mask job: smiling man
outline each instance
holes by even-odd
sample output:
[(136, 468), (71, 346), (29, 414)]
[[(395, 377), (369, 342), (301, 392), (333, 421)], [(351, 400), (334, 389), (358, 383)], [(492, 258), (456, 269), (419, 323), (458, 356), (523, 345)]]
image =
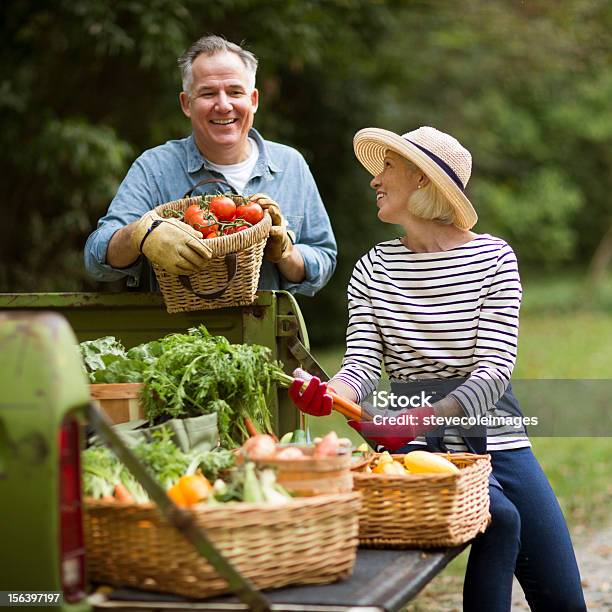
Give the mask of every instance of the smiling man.
[[(259, 289), (283, 289), (312, 296), (329, 281), (336, 265), (336, 245), (330, 222), (311, 173), (302, 155), (291, 147), (266, 140), (252, 127), (259, 100), (256, 82), (257, 58), (250, 52), (218, 36), (211, 35), (199, 39), (179, 59), (183, 89), (179, 96), (182, 111), (191, 122), (192, 132), (187, 138), (171, 141), (144, 152), (132, 165), (105, 215), (87, 241), (85, 248), (85, 265), (91, 276), (99, 281), (113, 281), (125, 278), (129, 286), (147, 290), (157, 290), (157, 282), (147, 260), (158, 263), (175, 274), (190, 274), (201, 268), (211, 255), (200, 233), (176, 220), (160, 223), (152, 209), (159, 204), (178, 199), (205, 179), (221, 179), (225, 184), (220, 188), (251, 196), (270, 211), (273, 224), (264, 254)], [(193, 194), (220, 190), (219, 183), (204, 183)]]

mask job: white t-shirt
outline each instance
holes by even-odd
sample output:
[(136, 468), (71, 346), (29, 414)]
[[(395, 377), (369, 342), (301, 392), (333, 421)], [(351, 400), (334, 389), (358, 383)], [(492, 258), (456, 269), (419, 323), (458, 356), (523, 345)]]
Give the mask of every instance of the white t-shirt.
[(259, 150), (256, 142), (253, 138), (248, 138), (251, 148), (250, 155), (243, 161), (236, 164), (226, 165), (216, 164), (209, 162), (210, 167), (224, 176), (229, 184), (240, 194), (241, 194), (250, 177), (259, 155)]

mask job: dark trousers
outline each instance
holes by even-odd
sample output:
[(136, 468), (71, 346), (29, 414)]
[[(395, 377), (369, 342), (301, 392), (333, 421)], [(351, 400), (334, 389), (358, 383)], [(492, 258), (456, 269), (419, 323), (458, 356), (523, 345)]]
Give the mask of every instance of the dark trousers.
[(475, 538), (471, 546), (465, 579), (463, 600), (465, 612), (507, 612), (511, 610), (512, 581), (515, 574), (522, 587), (532, 611), (543, 612), (586, 611), (579, 573), (569, 533), (556, 497), (545, 475), (530, 448), (491, 452), (494, 479), (490, 486), (490, 496), (492, 521), (486, 532)]

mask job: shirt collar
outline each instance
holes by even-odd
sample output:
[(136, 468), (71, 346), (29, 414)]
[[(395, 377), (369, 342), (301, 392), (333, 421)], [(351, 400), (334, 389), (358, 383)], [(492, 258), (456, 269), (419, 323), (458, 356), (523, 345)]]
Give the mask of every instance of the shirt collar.
[[(258, 132), (252, 127), (249, 132), (249, 137), (253, 138), (256, 142), (259, 150), (259, 155), (253, 170), (253, 177), (260, 176), (269, 176), (275, 172), (280, 172), (281, 168), (270, 159), (269, 152), (264, 140)], [(194, 173), (203, 168), (209, 171), (212, 171), (208, 161), (201, 153), (196, 144), (193, 133), (187, 138), (187, 153), (188, 173)]]

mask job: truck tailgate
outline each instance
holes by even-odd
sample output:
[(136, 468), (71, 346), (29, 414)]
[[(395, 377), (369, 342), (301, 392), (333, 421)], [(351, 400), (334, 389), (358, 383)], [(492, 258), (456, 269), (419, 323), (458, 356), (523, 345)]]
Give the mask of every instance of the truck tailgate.
[[(298, 611), (306, 610), (335, 612), (352, 610), (369, 611), (397, 611), (403, 607), (465, 547), (461, 546), (433, 551), (413, 550), (389, 550), (359, 549), (353, 573), (348, 579), (328, 585), (299, 586), (263, 591), (275, 610)], [(247, 610), (245, 606), (234, 596), (223, 596), (200, 601), (192, 601), (176, 596), (126, 589), (121, 589), (104, 596), (97, 594), (90, 599), (95, 610), (133, 611), (142, 610)]]

